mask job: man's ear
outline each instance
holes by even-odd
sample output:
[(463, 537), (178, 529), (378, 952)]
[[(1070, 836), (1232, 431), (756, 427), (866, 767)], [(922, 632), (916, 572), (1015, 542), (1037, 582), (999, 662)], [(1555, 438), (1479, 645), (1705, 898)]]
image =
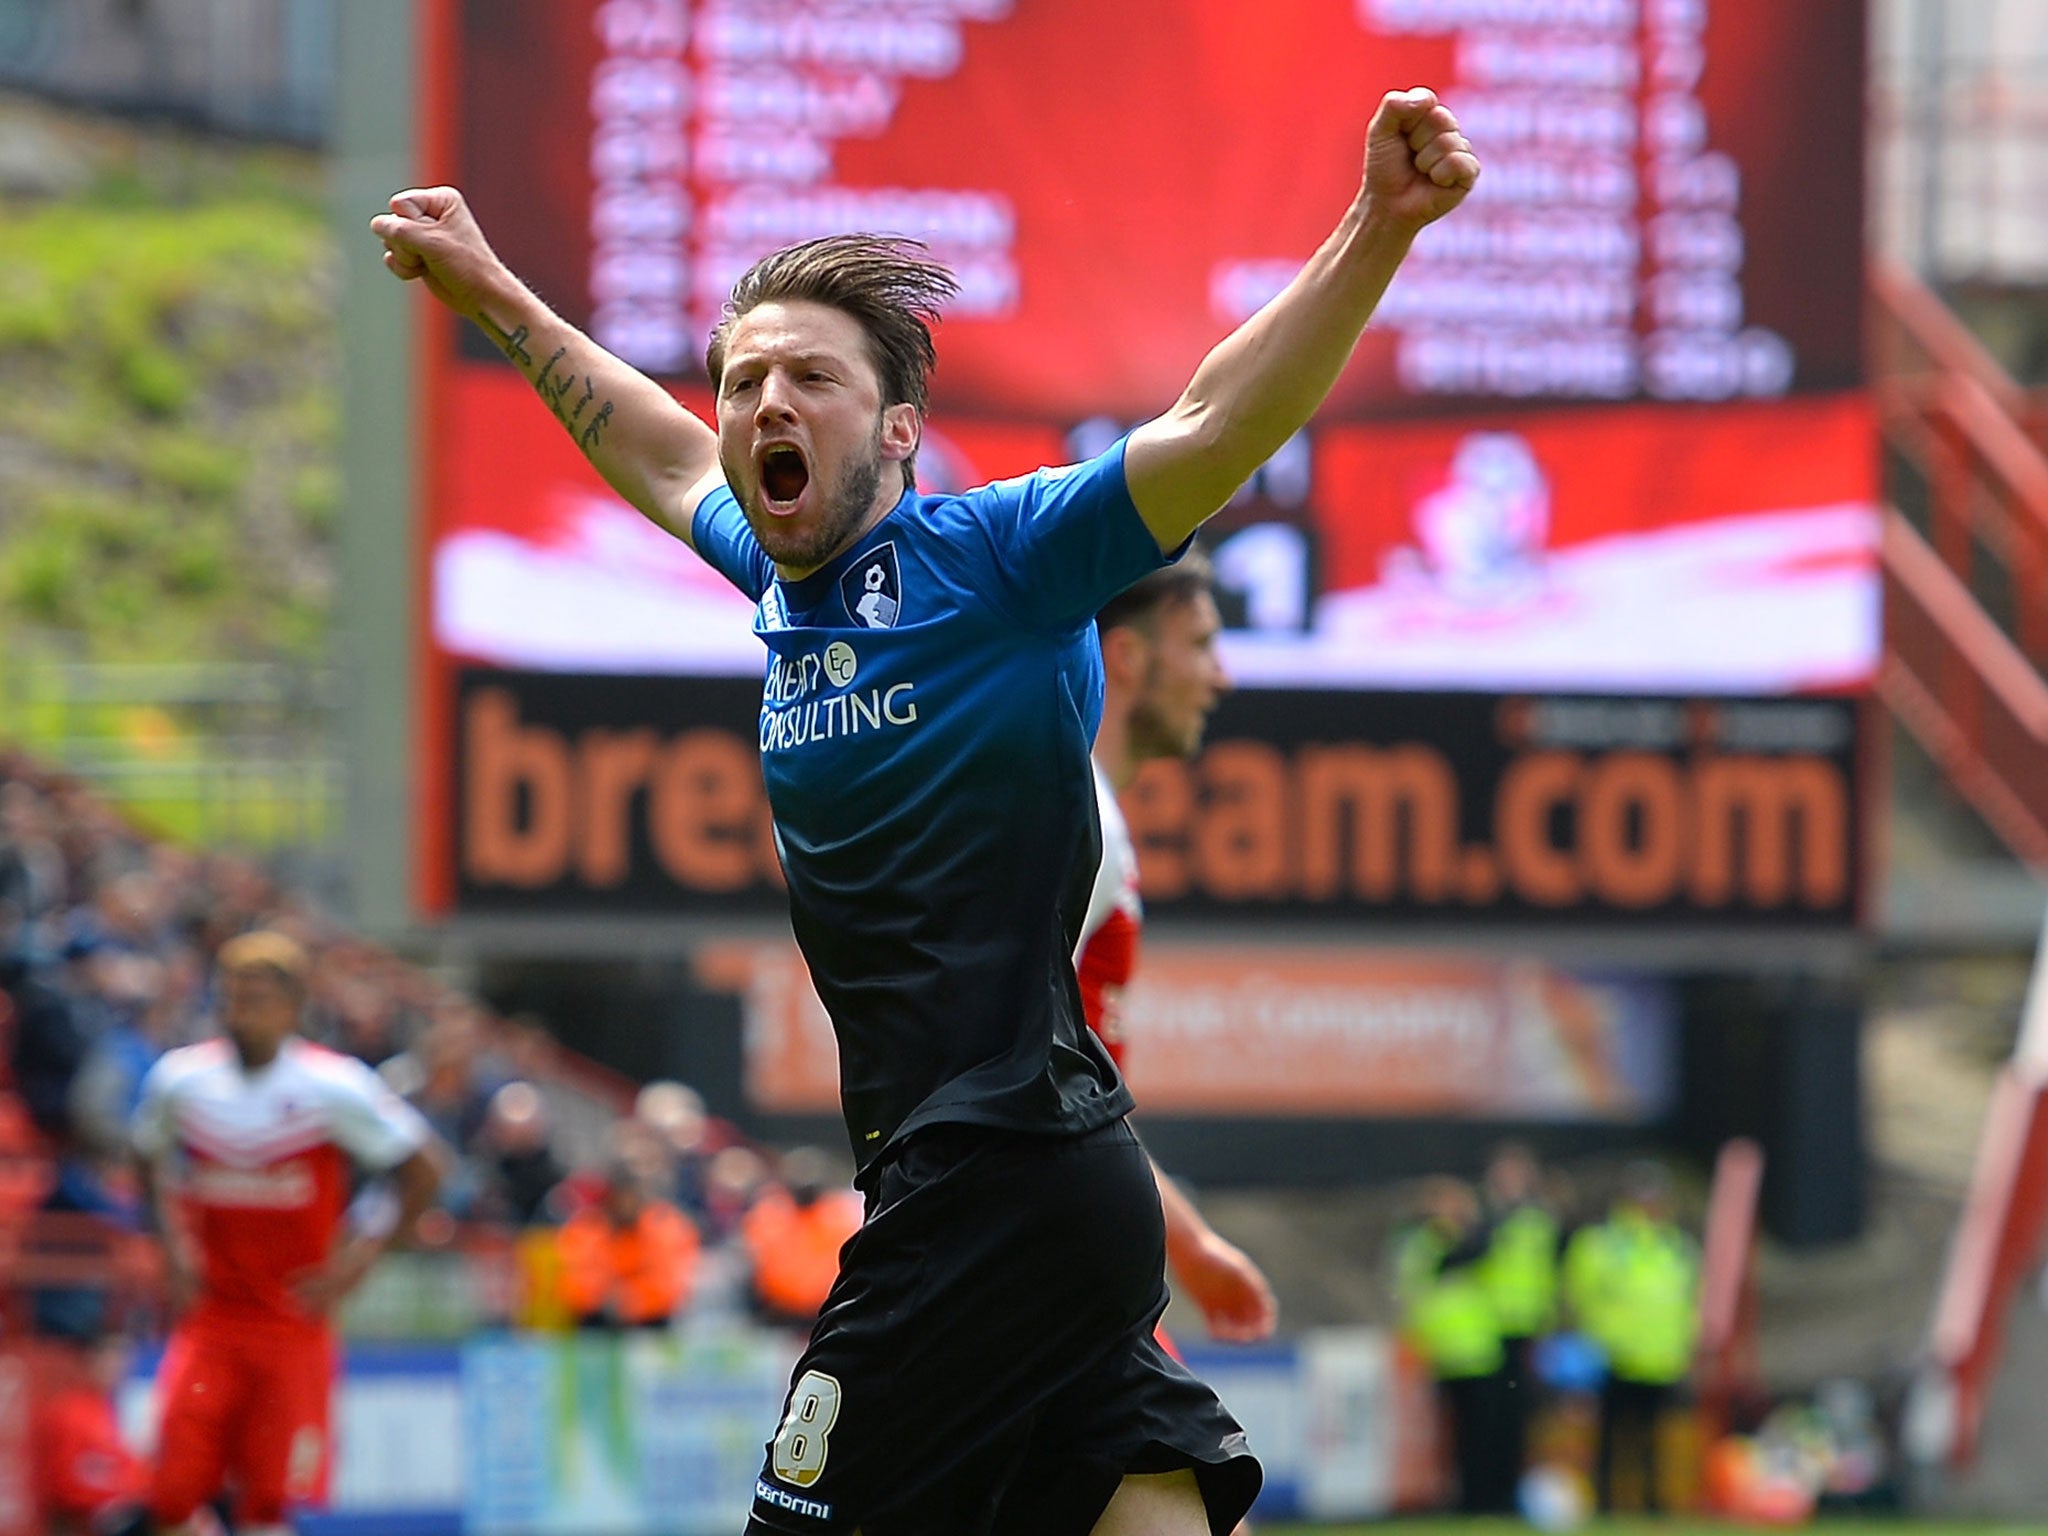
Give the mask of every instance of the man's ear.
[(908, 403), (899, 403), (883, 408), (881, 420), (881, 457), (887, 462), (901, 462), (914, 456), (921, 443), (922, 419), (916, 407)]

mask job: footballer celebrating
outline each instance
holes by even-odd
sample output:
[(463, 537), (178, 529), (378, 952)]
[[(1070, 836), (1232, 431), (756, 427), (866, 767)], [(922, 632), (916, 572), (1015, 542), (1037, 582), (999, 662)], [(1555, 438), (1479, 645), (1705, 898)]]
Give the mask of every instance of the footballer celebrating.
[(1108, 599), (1163, 563), (1317, 409), (1418, 232), (1464, 199), (1480, 168), (1452, 113), (1425, 89), (1388, 94), (1371, 120), (1360, 190), (1326, 241), (1282, 293), (1213, 349), (1175, 404), (1094, 460), (940, 497), (918, 494), (914, 474), (934, 357), (930, 326), (955, 289), (950, 274), (911, 243), (858, 234), (810, 241), (763, 258), (736, 283), (708, 350), (716, 429), (556, 316), (498, 260), (455, 189), (410, 189), (371, 222), (390, 267), (475, 323), (524, 375), (610, 485), (749, 596), (769, 659), (761, 724), (762, 760), (797, 938), (838, 1037), (843, 1111), (867, 1211), (801, 1360), (756, 1486), (749, 1532), (883, 1536), (1186, 1536), (1230, 1530), (1256, 1496), (1261, 1474), (1237, 1423), (1152, 1337), (1166, 1300), (1161, 1205), (1149, 1161), (1125, 1122), (1131, 1096), (1084, 1020), (1072, 956), (1101, 849), (1089, 756), (1104, 686), (1093, 616)]

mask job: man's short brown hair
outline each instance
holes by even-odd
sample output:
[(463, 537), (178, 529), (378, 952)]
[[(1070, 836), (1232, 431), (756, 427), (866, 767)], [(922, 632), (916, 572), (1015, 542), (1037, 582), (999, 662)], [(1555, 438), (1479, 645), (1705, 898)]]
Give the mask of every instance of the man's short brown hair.
[(223, 975), (262, 973), (276, 977), (297, 997), (302, 997), (306, 990), (309, 962), (306, 952), (296, 941), (281, 933), (270, 930), (258, 930), (239, 935), (222, 945), (217, 956), (217, 966)]
[[(946, 304), (959, 290), (949, 268), (931, 258), (923, 242), (873, 233), (824, 236), (787, 247), (758, 260), (735, 284), (707, 343), (706, 366), (715, 393), (720, 385), (731, 333), (738, 320), (760, 304), (772, 302), (813, 302), (841, 310), (861, 326), (880, 385), (883, 406), (908, 403), (923, 417), (928, 410), (928, 378), (937, 361), (930, 329)], [(901, 465), (905, 487), (915, 489), (915, 453)]]
[(1176, 563), (1154, 570), (1109, 600), (1097, 613), (1097, 626), (1102, 633), (1121, 627), (1141, 627), (1150, 625), (1160, 613), (1214, 591), (1214, 568), (1204, 550), (1192, 545)]

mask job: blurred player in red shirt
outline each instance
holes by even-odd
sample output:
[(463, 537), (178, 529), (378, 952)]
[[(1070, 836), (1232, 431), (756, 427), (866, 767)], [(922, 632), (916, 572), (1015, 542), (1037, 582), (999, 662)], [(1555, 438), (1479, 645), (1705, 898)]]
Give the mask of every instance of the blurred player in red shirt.
[[(1135, 969), (1143, 913), (1134, 845), (1117, 797), (1147, 760), (1190, 758), (1198, 749), (1206, 720), (1230, 684), (1215, 643), (1221, 628), (1210, 562), (1193, 549), (1176, 564), (1151, 573), (1104, 606), (1097, 618), (1105, 676), (1103, 713), (1094, 748), (1094, 768), (1104, 847), (1076, 955), (1086, 1018), (1122, 1069), (1124, 1064), (1123, 993)], [(1266, 1278), (1249, 1257), (1214, 1231), (1187, 1197), (1154, 1165), (1166, 1221), (1166, 1251), (1172, 1275), (1201, 1310), (1212, 1336), (1233, 1343), (1268, 1338), (1277, 1326), (1277, 1304)]]
[(125, 1339), (108, 1334), (60, 1356), (38, 1393), (33, 1420), (33, 1460), (39, 1528), (47, 1536), (141, 1536), (148, 1526), (144, 1505), (149, 1477), (148, 1469), (123, 1440), (114, 1396), (126, 1373), (129, 1353)]
[[(219, 953), (219, 1007), (225, 1038), (169, 1052), (146, 1077), (133, 1135), (163, 1235), (175, 1323), (158, 1378), (161, 1423), (148, 1507), (159, 1531), (182, 1531), (202, 1504), (232, 1487), (240, 1533), (284, 1533), (290, 1506), (323, 1500), (330, 1463), (329, 1406), (336, 1355), (330, 1315), (397, 1235), (409, 1230), (439, 1187), (439, 1155), (429, 1126), (364, 1064), (295, 1037), (308, 974), (306, 955), (289, 937), (262, 931), (231, 940)], [(353, 1166), (393, 1178), (399, 1211), (386, 1231), (343, 1233)]]

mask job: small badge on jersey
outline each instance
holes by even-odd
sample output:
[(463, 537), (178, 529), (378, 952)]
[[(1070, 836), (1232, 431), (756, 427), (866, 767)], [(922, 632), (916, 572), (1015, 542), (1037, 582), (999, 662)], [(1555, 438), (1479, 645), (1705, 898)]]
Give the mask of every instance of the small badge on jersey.
[(764, 632), (782, 631), (789, 627), (780, 588), (771, 580), (760, 601), (759, 608), (761, 627)]
[(841, 594), (848, 612), (860, 624), (869, 629), (891, 629), (897, 624), (901, 609), (901, 579), (897, 555), (892, 541), (882, 544), (857, 560), (841, 578)]

